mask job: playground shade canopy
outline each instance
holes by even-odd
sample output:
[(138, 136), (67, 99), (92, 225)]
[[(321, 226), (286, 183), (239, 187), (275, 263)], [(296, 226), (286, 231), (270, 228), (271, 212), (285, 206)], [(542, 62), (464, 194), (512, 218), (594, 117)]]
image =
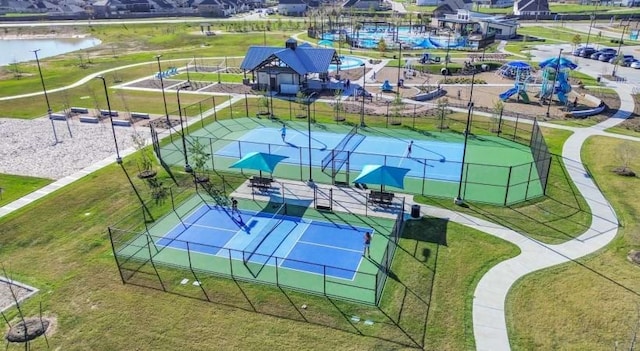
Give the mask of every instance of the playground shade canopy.
[(243, 168), (256, 170), (260, 171), (260, 176), (262, 176), (262, 171), (272, 173), (278, 163), (289, 157), (280, 155), (264, 153), (260, 152), (250, 152), (243, 157), (239, 160), (231, 165), (230, 168)]
[(505, 64), (510, 68), (521, 69), (530, 69), (531, 67), (528, 63), (521, 61), (511, 61)]
[(386, 185), (404, 189), (404, 179), (406, 175), (411, 169), (382, 165), (365, 165), (360, 173), (353, 183), (379, 184), (382, 187)]
[(548, 67), (550, 68), (554, 68), (559, 67), (560, 69), (564, 69), (568, 68), (572, 70), (576, 69), (578, 66), (574, 63), (566, 58), (562, 58), (562, 57), (559, 59), (556, 57), (541, 61), (539, 65), (543, 69)]

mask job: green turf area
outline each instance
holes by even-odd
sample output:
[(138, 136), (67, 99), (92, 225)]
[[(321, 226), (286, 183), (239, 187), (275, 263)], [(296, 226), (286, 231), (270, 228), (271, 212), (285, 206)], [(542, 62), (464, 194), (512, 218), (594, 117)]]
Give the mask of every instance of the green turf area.
[[(494, 136), (482, 135), (469, 138), (467, 156), (463, 170), (463, 184), (461, 194), (466, 199), (495, 204), (513, 203), (542, 196), (542, 189), (529, 147)], [(251, 129), (261, 127), (273, 127), (274, 122), (268, 120), (251, 118), (220, 121), (216, 124), (194, 131), (190, 135), (206, 145), (211, 154), (228, 145)], [(404, 189), (395, 189), (389, 186), (389, 191), (402, 191), (410, 193), (450, 198), (456, 197), (458, 193), (458, 182), (442, 181), (425, 178), (406, 178)], [(360, 134), (408, 140), (434, 140), (461, 144), (465, 140), (461, 134), (446, 132), (437, 132), (423, 133), (406, 129), (388, 129), (366, 128), (360, 130)], [(274, 176), (289, 179), (306, 180), (308, 165), (281, 164), (274, 172)], [(169, 143), (162, 148), (162, 157), (165, 162), (178, 166), (184, 162), (181, 145), (177, 143)], [(352, 127), (347, 125), (329, 124), (313, 124), (313, 131), (331, 132), (346, 135)], [(214, 156), (207, 166), (210, 169), (233, 171), (228, 167), (237, 160), (232, 158)], [(324, 183), (331, 183), (330, 175), (315, 167), (312, 171), (314, 180)], [(303, 131), (307, 129), (307, 123), (288, 121), (288, 128)], [(336, 178), (337, 180), (348, 175), (341, 173)], [(358, 174), (350, 174), (349, 178), (353, 179)], [(301, 147), (301, 155), (305, 152)]]
[(39, 189), (52, 182), (52, 180), (40, 178), (5, 174), (0, 174), (0, 206), (3, 206), (26, 195)]

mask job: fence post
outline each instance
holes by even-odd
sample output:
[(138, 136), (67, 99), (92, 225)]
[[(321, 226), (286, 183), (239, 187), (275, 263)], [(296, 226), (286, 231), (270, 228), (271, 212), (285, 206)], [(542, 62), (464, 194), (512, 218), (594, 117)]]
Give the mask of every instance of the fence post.
[[(233, 268), (232, 260), (231, 249), (227, 249), (229, 255), (228, 255), (230, 267), (230, 271), (231, 277), (234, 277)], [(244, 251), (242, 251), (242, 257), (244, 263)]]
[(201, 123), (201, 127), (204, 127), (203, 119), (202, 106), (202, 102), (197, 103), (199, 104), (200, 117)]
[(326, 265), (323, 265), (323, 293), (326, 297)]
[(504, 204), (502, 204), (506, 206), (508, 199), (509, 190), (510, 186), (511, 179), (512, 169), (513, 166), (510, 166), (509, 169), (508, 177), (507, 182), (507, 186), (505, 191), (505, 195)]
[(276, 286), (279, 286), (279, 279), (278, 258), (276, 255), (275, 259), (276, 263), (275, 265), (276, 269), (275, 273), (276, 281)]
[(233, 119), (233, 114), (232, 105), (231, 101), (232, 97), (233, 96), (229, 95), (229, 106), (230, 114), (230, 118)]
[(299, 162), (300, 178), (301, 182), (303, 179), (303, 174), (302, 157), (302, 148), (299, 148)]
[(213, 153), (212, 139), (210, 138), (209, 138), (210, 146), (210, 152), (211, 160), (212, 170), (215, 170), (214, 151)]
[(290, 99), (289, 101), (289, 108), (290, 122), (292, 119), (292, 103)]
[(513, 139), (511, 140), (515, 141), (516, 140), (516, 136), (518, 127), (519, 118), (519, 114), (516, 114), (516, 121), (514, 129)]
[(215, 96), (212, 96), (212, 100), (214, 113), (214, 121), (215, 121), (219, 120), (217, 118), (217, 112), (215, 100)]
[(416, 107), (418, 106), (414, 105), (413, 118), (412, 128), (415, 129), (415, 125), (416, 113)]
[(172, 188), (169, 188), (170, 195), (171, 199), (172, 208), (175, 213), (175, 206), (174, 199), (172, 191)]
[(500, 112), (498, 124), (497, 135), (499, 138), (501, 131), (502, 125), (503, 109), (501, 109)]
[(248, 100), (247, 93), (244, 94), (245, 102), (245, 116), (247, 117), (249, 116), (248, 107)]
[(532, 170), (534, 163), (535, 162), (531, 162), (530, 164), (529, 173), (528, 175), (526, 188), (525, 193), (525, 200), (529, 199), (528, 198), (528, 191), (531, 180), (531, 176)]

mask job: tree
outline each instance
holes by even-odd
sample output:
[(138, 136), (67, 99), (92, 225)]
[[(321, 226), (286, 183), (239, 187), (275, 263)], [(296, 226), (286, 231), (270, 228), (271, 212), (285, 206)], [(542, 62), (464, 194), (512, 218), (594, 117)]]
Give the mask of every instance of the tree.
[(635, 157), (638, 153), (638, 148), (634, 142), (629, 141), (625, 141), (616, 146), (616, 159), (621, 165), (613, 170), (619, 175), (626, 176), (635, 177), (635, 173), (630, 167), (631, 163), (635, 160)]
[(445, 115), (448, 109), (449, 105), (449, 103), (448, 98), (444, 97), (437, 100), (437, 108), (439, 113), (440, 121), (440, 125), (439, 129), (442, 130), (447, 127), (444, 122), (445, 118)]
[(296, 117), (299, 118), (305, 118), (307, 115), (307, 109), (308, 107), (306, 103), (307, 103), (307, 95), (302, 91), (298, 91), (296, 94), (296, 102), (298, 105), (298, 112), (296, 113)]
[(203, 143), (201, 143), (199, 138), (196, 138), (191, 144), (189, 148), (194, 165), (194, 169), (195, 171), (194, 176), (197, 182), (201, 183), (209, 181), (209, 177), (204, 174), (206, 162), (210, 159), (210, 154), (206, 152), (206, 145)]
[(504, 103), (500, 100), (496, 100), (493, 105), (493, 125), (492, 132), (496, 132), (496, 133), (500, 131), (500, 119), (502, 115), (504, 108)]
[(379, 52), (384, 53), (387, 49), (387, 45), (384, 39), (385, 38), (380, 38), (380, 39), (378, 43), (378, 51), (381, 51)]
[(575, 34), (572, 39), (572, 41), (571, 41), (574, 47), (574, 51), (576, 47), (581, 44), (582, 40), (581, 35), (579, 34)]

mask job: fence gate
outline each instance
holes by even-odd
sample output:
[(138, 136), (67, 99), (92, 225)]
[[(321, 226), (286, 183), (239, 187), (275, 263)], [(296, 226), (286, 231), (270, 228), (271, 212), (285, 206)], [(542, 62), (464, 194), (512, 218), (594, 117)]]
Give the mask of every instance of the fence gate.
[(333, 195), (333, 189), (324, 189), (316, 187), (314, 189), (314, 205), (316, 210), (332, 211)]

